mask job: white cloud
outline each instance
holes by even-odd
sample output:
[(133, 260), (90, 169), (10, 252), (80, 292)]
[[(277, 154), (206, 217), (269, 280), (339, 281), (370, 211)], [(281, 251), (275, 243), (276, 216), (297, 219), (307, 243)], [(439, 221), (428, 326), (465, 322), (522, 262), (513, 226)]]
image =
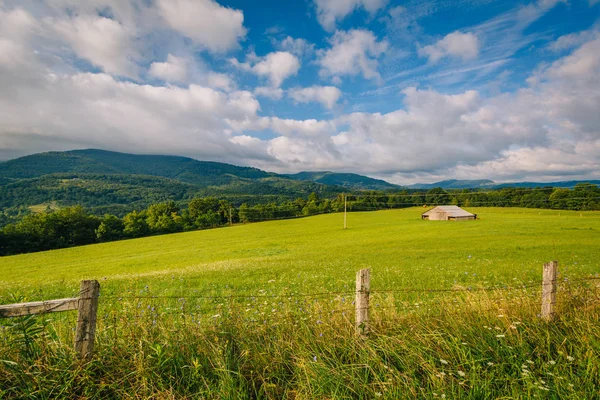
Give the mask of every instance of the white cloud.
[(388, 47), (387, 41), (378, 41), (372, 32), (365, 30), (351, 30), (347, 32), (339, 31), (330, 39), (331, 49), (320, 51), (318, 63), (321, 67), (320, 72), (321, 76), (328, 76), (336, 78), (346, 75), (352, 76), (361, 75), (366, 79), (380, 79), (380, 75), (378, 71), (379, 57), (384, 54)]
[(187, 63), (185, 58), (179, 57), (169, 54), (166, 62), (153, 62), (149, 70), (149, 74), (166, 82), (184, 82), (187, 77)]
[(266, 97), (277, 100), (281, 99), (283, 96), (284, 92), (281, 88), (265, 87), (259, 87), (255, 88), (254, 93), (257, 96), (261, 96)]
[(47, 21), (50, 26), (69, 44), (78, 57), (82, 58), (99, 67), (104, 71), (111, 74), (133, 78), (138, 76), (139, 70), (135, 62), (140, 56), (133, 42), (135, 32), (114, 20), (104, 17), (83, 15), (70, 18)]
[(331, 86), (310, 86), (312, 87), (300, 88), (294, 88), (289, 90), (288, 95), (299, 103), (318, 102), (328, 109), (332, 109), (336, 104), (342, 93), (338, 88)]
[(207, 85), (212, 88), (221, 89), (225, 91), (229, 91), (234, 90), (236, 86), (231, 77), (226, 74), (214, 72), (215, 71), (209, 71), (207, 74)]
[(558, 52), (572, 49), (598, 36), (599, 32), (596, 27), (594, 29), (573, 33), (561, 36), (556, 40), (549, 44), (548, 48), (553, 51)]
[(387, 5), (388, 0), (314, 0), (317, 10), (317, 19), (324, 29), (330, 31), (334, 30), (338, 21), (342, 20), (347, 16), (359, 8), (363, 8), (371, 14), (373, 14)]
[(264, 57), (264, 58), (254, 65), (252, 69), (254, 73), (260, 76), (266, 77), (270, 80), (273, 87), (279, 87), (285, 79), (291, 76), (296, 75), (300, 67), (300, 63), (297, 57), (287, 52), (273, 52)]
[(485, 99), (474, 90), (451, 95), (442, 94), (432, 90), (404, 89), (404, 108), (385, 114), (356, 113), (339, 117), (331, 121), (316, 121), (270, 120), (270, 128), (286, 137), (269, 140), (269, 154), (284, 163), (283, 170), (314, 169), (329, 169), (361, 172), (403, 183), (425, 180), (437, 180), (453, 177), (461, 179), (532, 180), (589, 179), (600, 178), (600, 113), (600, 82), (596, 78), (600, 72), (600, 38), (586, 43), (569, 55), (540, 70), (540, 82), (535, 86)]
[(263, 57), (258, 57), (253, 54), (248, 55), (249, 62), (240, 63), (237, 59), (233, 58), (229, 60), (232, 65), (242, 70), (253, 73), (270, 81), (272, 87), (276, 88), (280, 87), (284, 80), (291, 76), (296, 75), (300, 67), (300, 62), (297, 57), (292, 54), (287, 52), (278, 51), (270, 53)]
[(208, 49), (217, 52), (223, 52), (235, 48), (240, 40), (246, 36), (246, 30), (243, 25), (244, 16), (242, 11), (224, 7), (212, 0), (158, 0), (157, 4), (161, 14), (169, 25), (172, 28)]
[(278, 43), (277, 44), (278, 48), (282, 50), (293, 54), (300, 58), (307, 58), (311, 57), (314, 52), (314, 44), (309, 42), (304, 39), (300, 38), (295, 39), (290, 36), (288, 36)]
[(478, 55), (480, 46), (478, 38), (474, 33), (462, 33), (457, 31), (447, 35), (442, 39), (432, 45), (429, 45), (419, 49), (419, 55), (423, 57), (428, 57), (430, 62), (434, 63), (445, 57), (459, 57), (465, 60), (475, 59)]

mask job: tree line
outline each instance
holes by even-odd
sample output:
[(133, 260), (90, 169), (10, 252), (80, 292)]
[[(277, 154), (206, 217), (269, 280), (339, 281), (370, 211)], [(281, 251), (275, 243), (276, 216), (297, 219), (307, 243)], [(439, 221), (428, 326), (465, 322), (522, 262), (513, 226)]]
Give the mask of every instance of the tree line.
[(366, 211), (417, 206), (451, 204), (467, 207), (488, 206), (540, 208), (574, 210), (600, 210), (600, 188), (590, 184), (578, 184), (572, 189), (550, 188), (506, 188), (492, 191), (431, 189), (427, 191), (407, 190), (390, 193), (373, 191), (345, 196), (340, 194), (331, 199), (321, 198), (315, 193), (311, 193), (308, 198), (251, 205), (244, 203), (237, 207), (228, 201), (212, 197), (197, 197), (183, 205), (170, 201), (153, 204), (140, 211), (132, 211), (121, 218), (111, 213), (100, 216), (92, 214), (81, 206), (72, 206), (25, 216), (19, 222), (6, 225), (0, 232), (0, 255), (7, 255), (39, 251), (162, 234), (212, 228), (231, 224), (290, 218), (343, 211), (345, 206), (350, 211)]

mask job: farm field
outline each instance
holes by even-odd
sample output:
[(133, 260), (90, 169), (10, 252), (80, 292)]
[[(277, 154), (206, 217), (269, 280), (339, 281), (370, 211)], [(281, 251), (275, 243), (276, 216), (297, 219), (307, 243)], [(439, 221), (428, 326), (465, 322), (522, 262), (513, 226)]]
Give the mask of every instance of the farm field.
[[(0, 304), (77, 296), (80, 279), (97, 279), (102, 284), (95, 359), (84, 367), (77, 364), (70, 349), (75, 313), (50, 314), (34, 318), (0, 320), (0, 397), (45, 398), (67, 393), (87, 398), (117, 397), (140, 398), (495, 398), (592, 398), (600, 396), (600, 311), (598, 302), (600, 263), (600, 213), (506, 208), (468, 208), (481, 219), (463, 222), (421, 221), (422, 208), (348, 214), (348, 230), (342, 230), (343, 214), (330, 214), (300, 219), (267, 222), (130, 240), (0, 258)], [(353, 335), (353, 297), (355, 274), (361, 268), (371, 268), (372, 333), (366, 340)], [(543, 262), (559, 260), (559, 320), (547, 325), (538, 319)]]

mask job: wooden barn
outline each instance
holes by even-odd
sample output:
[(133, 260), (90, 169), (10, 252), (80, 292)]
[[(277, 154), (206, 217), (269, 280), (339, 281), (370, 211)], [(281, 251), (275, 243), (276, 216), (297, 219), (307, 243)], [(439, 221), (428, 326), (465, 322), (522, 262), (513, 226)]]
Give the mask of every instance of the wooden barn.
[(460, 221), (469, 220), (475, 220), (477, 217), (477, 215), (468, 212), (457, 206), (451, 205), (447, 206), (438, 206), (434, 208), (429, 210), (421, 215), (422, 219), (433, 220)]

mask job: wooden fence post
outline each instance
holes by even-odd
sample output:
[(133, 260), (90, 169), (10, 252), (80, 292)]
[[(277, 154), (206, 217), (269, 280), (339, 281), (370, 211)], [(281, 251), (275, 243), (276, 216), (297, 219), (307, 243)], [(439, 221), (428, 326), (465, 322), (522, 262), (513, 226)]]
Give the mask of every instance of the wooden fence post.
[(96, 321), (100, 288), (99, 282), (95, 280), (85, 280), (81, 281), (78, 305), (78, 314), (75, 338), (75, 349), (80, 359), (89, 359), (92, 355), (94, 344), (96, 325)]
[(356, 298), (355, 302), (356, 312), (356, 330), (357, 334), (364, 336), (368, 334), (369, 330), (369, 304), (370, 282), (370, 269), (361, 269), (356, 276)]
[(541, 315), (542, 319), (549, 321), (553, 319), (555, 314), (554, 307), (555, 307), (557, 286), (556, 281), (558, 266), (558, 261), (551, 261), (551, 262), (544, 264), (543, 271), (542, 296), (542, 302)]

